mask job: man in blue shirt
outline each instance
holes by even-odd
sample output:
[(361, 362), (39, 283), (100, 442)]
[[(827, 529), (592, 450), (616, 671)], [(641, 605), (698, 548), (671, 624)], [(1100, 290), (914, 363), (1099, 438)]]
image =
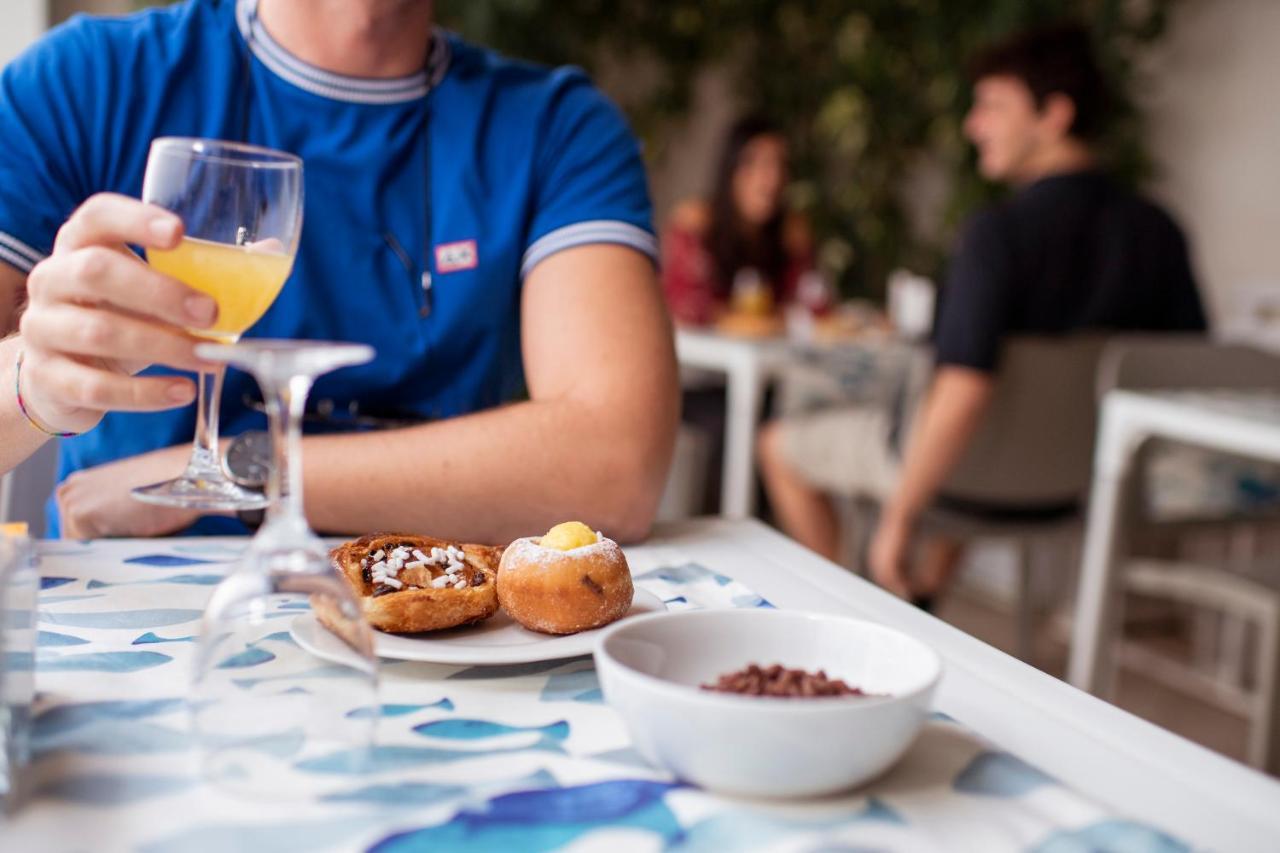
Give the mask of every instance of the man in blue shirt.
[[(43, 440), (16, 405), (14, 363), (22, 352), (21, 392), (28, 414), (51, 430), (86, 434), (63, 441), (57, 508), (63, 536), (158, 535), (186, 528), (197, 519), (185, 511), (154, 509), (128, 499), (128, 489), (179, 473), (194, 425), (192, 382), (173, 372), (200, 367), (183, 327), (209, 325), (217, 306), (121, 250), (127, 246), (168, 247), (180, 240), (182, 226), (171, 214), (138, 202), (149, 142), (160, 135), (238, 139), (296, 153), (305, 161), (305, 227), (293, 275), (251, 336), (363, 341), (377, 348), (377, 361), (323, 378), (312, 395), (325, 409), (431, 421), (394, 430), (308, 436), (305, 451), (308, 513), (320, 530), (412, 529), (465, 539), (504, 541), (574, 516), (625, 539), (642, 536), (650, 524), (670, 456), (677, 406), (671, 335), (654, 278), (650, 204), (637, 145), (616, 109), (575, 69), (549, 70), (503, 59), (433, 27), (430, 0), (190, 0), (120, 19), (77, 19), (56, 30), (3, 71), (0, 86), (0, 331), (14, 327), (24, 286), (29, 300), (18, 335), (0, 343), (0, 471), (15, 465)], [(263, 422), (243, 398), (255, 390), (250, 378), (232, 371), (223, 393), (223, 434), (233, 435)], [(430, 293), (419, 284), (432, 271)]]

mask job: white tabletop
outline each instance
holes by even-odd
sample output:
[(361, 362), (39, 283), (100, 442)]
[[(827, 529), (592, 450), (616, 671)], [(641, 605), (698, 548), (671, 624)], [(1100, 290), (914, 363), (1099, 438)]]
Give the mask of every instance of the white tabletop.
[[(245, 540), (50, 542), (42, 545), (41, 647), (37, 662), (37, 799), (0, 833), (23, 849), (83, 849), (91, 837), (96, 849), (214, 850), (218, 844), (291, 840), (284, 849), (332, 849), (344, 837), (365, 847), (404, 829), (419, 844), (450, 838), (449, 832), (505, 832), (530, 807), (589, 810), (591, 826), (528, 826), (528, 832), (558, 832), (577, 849), (654, 849), (652, 834), (714, 844), (767, 830), (792, 850), (822, 841), (897, 849), (1027, 849), (1046, 835), (1109, 824), (1158, 830), (1199, 847), (1229, 850), (1271, 850), (1280, 834), (1280, 784), (1116, 709), (991, 648), (818, 557), (755, 521), (702, 520), (664, 526), (644, 545), (626, 549), (638, 582), (670, 606), (772, 606), (860, 615), (903, 630), (936, 647), (947, 665), (935, 707), (956, 722), (934, 721), (902, 766), (867, 789), (842, 798), (783, 806), (728, 800), (676, 785), (631, 756), (618, 718), (601, 705), (589, 660), (546, 666), (462, 670), (421, 664), (387, 666), (382, 700), (390, 710), (388, 751), (467, 759), (390, 770), (374, 784), (352, 779), (346, 798), (288, 811), (213, 798), (183, 775), (181, 696), (200, 604)], [(521, 751), (471, 752), (421, 746), (435, 719), (470, 718), (504, 737), (537, 742)], [(300, 653), (281, 634), (245, 677), (280, 687), (278, 668)], [(623, 812), (616, 821), (599, 817), (606, 793)], [(406, 802), (378, 800), (390, 790), (424, 797)], [(1001, 792), (973, 783), (1001, 776)]]
[[(1107, 395), (1104, 406), (1110, 416), (1120, 423), (1118, 430), (1130, 441), (1138, 437), (1155, 436), (1265, 459), (1280, 460), (1280, 394), (1264, 391), (1212, 390), (1161, 392), (1113, 391)], [(1104, 456), (1106, 465), (1116, 464), (1133, 449), (1127, 446), (1105, 447)]]

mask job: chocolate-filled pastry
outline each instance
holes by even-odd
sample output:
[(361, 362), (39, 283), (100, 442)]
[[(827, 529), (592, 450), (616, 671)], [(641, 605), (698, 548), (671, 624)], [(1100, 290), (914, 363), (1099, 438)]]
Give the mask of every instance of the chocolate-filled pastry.
[[(412, 633), (441, 630), (486, 620), (498, 610), (496, 575), (502, 549), (483, 545), (457, 543), (425, 536), (405, 534), (370, 534), (342, 545), (330, 552), (335, 565), (356, 593), (365, 618), (373, 628), (390, 633)], [(333, 631), (342, 624), (324, 601), (312, 601), (318, 619)]]

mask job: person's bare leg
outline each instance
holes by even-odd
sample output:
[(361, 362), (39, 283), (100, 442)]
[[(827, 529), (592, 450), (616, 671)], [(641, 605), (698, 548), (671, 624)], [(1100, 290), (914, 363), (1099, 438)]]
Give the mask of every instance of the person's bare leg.
[(838, 560), (839, 536), (836, 508), (827, 496), (807, 482), (788, 464), (782, 449), (782, 432), (777, 421), (766, 424), (761, 430), (758, 442), (758, 456), (766, 490), (772, 507), (784, 531), (803, 545), (832, 560)]
[(913, 569), (911, 586), (914, 595), (919, 598), (935, 599), (947, 589), (965, 553), (965, 545), (963, 541), (944, 536), (932, 536), (920, 544), (919, 557)]

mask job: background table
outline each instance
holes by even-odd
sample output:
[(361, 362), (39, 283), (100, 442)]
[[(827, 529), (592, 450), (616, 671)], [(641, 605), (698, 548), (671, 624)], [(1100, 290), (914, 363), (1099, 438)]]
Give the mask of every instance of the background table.
[[(335, 778), (332, 797), (320, 803), (245, 802), (205, 788), (192, 773), (183, 697), (196, 622), (210, 589), (244, 544), (239, 539), (43, 543), (42, 591), (32, 802), (0, 830), (3, 850), (216, 850), (443, 849), (467, 845), (485, 849), (680, 850), (863, 848), (894, 850), (1185, 850), (1189, 845), (1235, 850), (1271, 850), (1280, 834), (1280, 784), (1168, 734), (1016, 661), (905, 604), (755, 523), (714, 520), (664, 527), (647, 545), (627, 549), (639, 584), (662, 596), (670, 607), (784, 607), (848, 613), (878, 620), (916, 635), (942, 652), (947, 669), (935, 703), (939, 713), (901, 764), (867, 788), (823, 800), (788, 803), (733, 800), (681, 785), (638, 759), (617, 716), (603, 703), (589, 658), (510, 667), (467, 668), (388, 662), (383, 670), (381, 749), (369, 775)], [(242, 656), (245, 689), (280, 690), (323, 676), (323, 665), (292, 645), (283, 614), (280, 630)]]
[(755, 445), (766, 393), (769, 384), (793, 366), (809, 363), (820, 366), (825, 358), (834, 364), (855, 354), (862, 365), (859, 382), (867, 382), (866, 362), (885, 362), (878, 367), (891, 373), (890, 382), (908, 382), (907, 371), (912, 369), (911, 362), (929, 354), (923, 345), (881, 336), (868, 336), (839, 342), (802, 344), (783, 338), (752, 338), (728, 335), (709, 330), (678, 328), (676, 335), (677, 356), (681, 366), (722, 374), (725, 378), (725, 420), (723, 465), (721, 473), (721, 516), (734, 519), (748, 518), (753, 514), (756, 495)]
[(679, 363), (683, 366), (724, 373), (726, 380), (726, 413), (721, 491), (721, 514), (730, 518), (747, 518), (753, 513), (755, 496), (755, 441), (768, 381), (789, 361), (788, 343), (783, 339), (757, 339), (733, 337), (710, 331), (683, 329), (677, 329), (676, 346)]

